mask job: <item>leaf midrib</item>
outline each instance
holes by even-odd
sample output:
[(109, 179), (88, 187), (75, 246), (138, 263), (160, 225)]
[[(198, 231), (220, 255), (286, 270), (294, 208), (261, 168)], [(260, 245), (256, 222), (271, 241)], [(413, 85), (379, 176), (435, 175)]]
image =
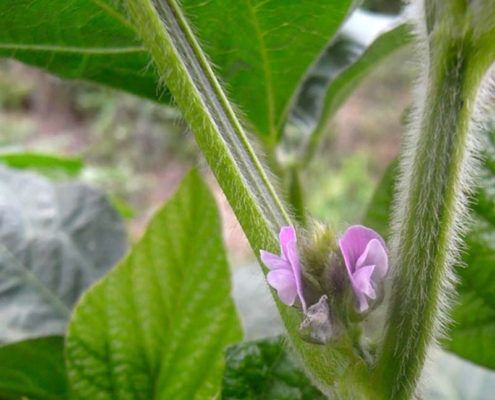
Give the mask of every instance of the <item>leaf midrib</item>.
[(19, 50), (42, 51), (49, 52), (70, 53), (93, 54), (122, 54), (146, 52), (145, 48), (142, 46), (131, 46), (118, 48), (112, 47), (104, 48), (93, 47), (95, 48), (74, 47), (50, 45), (17, 44), (0, 43), (0, 49), (13, 50)]
[(262, 61), (263, 71), (266, 84), (265, 83), (268, 109), (268, 123), (269, 129), (268, 136), (271, 137), (276, 133), (276, 128), (274, 118), (274, 101), (273, 82), (269, 62), (268, 53), (259, 21), (256, 9), (268, 2), (266, 1), (256, 6), (252, 5), (252, 0), (246, 0), (246, 4), (248, 5), (249, 11), (252, 17), (252, 21), (256, 36), (259, 43), (259, 49)]

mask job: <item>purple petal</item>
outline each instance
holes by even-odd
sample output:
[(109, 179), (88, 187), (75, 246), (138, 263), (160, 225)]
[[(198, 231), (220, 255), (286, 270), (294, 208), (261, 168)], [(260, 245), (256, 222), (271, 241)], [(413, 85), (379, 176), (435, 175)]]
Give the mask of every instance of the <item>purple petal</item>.
[(267, 280), (270, 285), (277, 290), (277, 293), (282, 302), (287, 305), (291, 306), (294, 304), (297, 294), (297, 288), (293, 273), (291, 271), (283, 269), (279, 269), (274, 271), (270, 271), (267, 275)]
[(288, 244), (292, 242), (297, 242), (297, 240), (295, 230), (292, 226), (285, 226), (287, 227), (282, 227), (279, 234), (279, 238), (281, 247), (282, 257), (283, 257), (288, 260)]
[(339, 238), (339, 243), (352, 286), (355, 293), (359, 300), (361, 313), (369, 308), (368, 299), (376, 299), (376, 289), (387, 272), (388, 268), (388, 257), (386, 245), (380, 235), (373, 230), (360, 225), (356, 225), (348, 228), (340, 240)]
[(376, 299), (376, 294), (374, 289), (372, 283), (371, 277), (375, 268), (375, 265), (369, 265), (363, 267), (359, 269), (354, 273), (352, 281), (356, 290), (364, 294), (372, 299)]
[(373, 230), (360, 225), (355, 225), (348, 228), (341, 239), (338, 241), (349, 273), (351, 275), (355, 272), (356, 264), (359, 257), (364, 253), (369, 242), (374, 239), (378, 240), (382, 245), (384, 249), (386, 249), (386, 245), (380, 235)]
[(368, 301), (366, 297), (362, 292), (358, 292), (357, 295), (357, 296), (359, 300), (360, 308), (360, 312), (362, 312), (366, 311), (369, 307)]
[(297, 250), (297, 246), (295, 241), (287, 243), (288, 259), (292, 267), (293, 275), (295, 279), (297, 294), (299, 298), (303, 308), (303, 312), (306, 313), (307, 309), (306, 303), (303, 296), (302, 278), (302, 274), (299, 260)]
[(388, 257), (386, 249), (383, 246), (381, 242), (376, 239), (372, 239), (367, 245), (365, 250), (362, 254), (358, 259), (356, 263), (356, 273), (363, 266), (371, 265), (375, 266), (373, 274), (372, 279), (375, 283), (379, 283), (383, 278), (386, 274), (388, 270)]
[(271, 270), (284, 269), (290, 270), (291, 272), (292, 268), (288, 260), (286, 260), (272, 253), (262, 250), (260, 250), (260, 257), (262, 261), (266, 266), (268, 268)]

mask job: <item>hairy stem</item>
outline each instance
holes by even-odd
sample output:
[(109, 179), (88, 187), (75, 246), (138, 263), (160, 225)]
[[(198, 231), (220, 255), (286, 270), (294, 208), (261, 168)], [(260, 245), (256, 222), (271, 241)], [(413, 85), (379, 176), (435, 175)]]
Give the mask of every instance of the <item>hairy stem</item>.
[[(441, 332), (453, 289), (453, 274), (452, 267), (456, 260), (467, 186), (470, 181), (470, 149), (474, 140), (472, 117), (479, 86), (490, 64), (489, 59), (476, 57), (480, 49), (465, 20), (467, 13), (455, 8), (462, 2), (448, 1), (426, 2), (425, 31), (424, 57), (428, 60), (416, 99), (416, 111), (407, 136), (401, 163), (401, 172), (392, 227), (391, 263), (393, 267), (393, 284), (387, 319), (386, 331), (381, 344), (374, 372), (375, 394), (373, 398), (394, 400), (409, 399), (414, 395), (421, 372), (431, 346)], [(452, 18), (456, 10), (458, 18)]]
[[(290, 224), (291, 220), (253, 149), (233, 109), (225, 95), (180, 8), (176, 0), (124, 0), (131, 19), (136, 26), (141, 37), (151, 54), (158, 70), (174, 97), (218, 181), (233, 209), (255, 253), (262, 249), (278, 253), (277, 234), (281, 226)], [(320, 389), (329, 394), (333, 391), (333, 384), (338, 374), (338, 368), (344, 368), (350, 359), (328, 347), (318, 347), (304, 342), (298, 335), (299, 316), (295, 310), (285, 306), (275, 297), (280, 313), (297, 354), (307, 372)]]

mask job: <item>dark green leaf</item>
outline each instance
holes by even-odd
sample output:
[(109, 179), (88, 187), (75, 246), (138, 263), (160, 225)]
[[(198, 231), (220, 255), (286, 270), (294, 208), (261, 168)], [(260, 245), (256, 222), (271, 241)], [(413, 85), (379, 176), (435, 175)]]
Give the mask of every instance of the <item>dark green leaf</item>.
[(322, 400), (327, 398), (312, 385), (297, 362), (290, 353), (288, 346), (284, 337), (280, 336), (261, 340), (243, 343), (229, 347), (226, 352), (226, 369), (223, 383), (222, 400)]
[(25, 63), (42, 68), (63, 78), (83, 79), (125, 90), (138, 95), (167, 102), (171, 99), (166, 91), (157, 89), (158, 76), (150, 64), (150, 57), (139, 41), (134, 28), (128, 23), (120, 2), (109, 0), (88, 1), (84, 0), (65, 1), (59, 0), (1, 0), (0, 5), (0, 56), (15, 58)]
[[(256, 130), (261, 134), (275, 136), (281, 129), (297, 87), (307, 69), (325, 46), (343, 21), (351, 4), (351, 0), (310, 0), (303, 2), (296, 0), (220, 0), (214, 1), (184, 0), (182, 4), (208, 54), (226, 83), (233, 100), (239, 104)], [(38, 66), (65, 78), (80, 78), (102, 83), (143, 96), (168, 102), (168, 94), (156, 88), (158, 80), (147, 53), (136, 39), (136, 31), (128, 23), (119, 2), (108, 0), (91, 1), (77, 0), (68, 3), (61, 0), (3, 0), (0, 4), (0, 56), (12, 57), (29, 64)]]
[[(470, 231), (465, 239), (466, 246), (462, 254), (462, 265), (456, 269), (458, 275), (460, 279), (457, 288), (459, 295), (453, 307), (449, 339), (442, 342), (445, 348), (471, 361), (495, 370), (495, 346), (493, 346), (495, 334), (495, 133), (487, 135), (484, 145), (484, 157), (478, 182), (478, 188), (471, 200), (471, 217), (473, 221)], [(393, 185), (395, 180), (396, 162), (387, 171), (378, 188), (368, 210), (364, 223), (387, 237), (388, 231), (388, 218), (393, 191)]]
[(83, 167), (83, 164), (81, 159), (77, 157), (63, 157), (56, 155), (37, 153), (32, 153), (27, 152), (23, 153), (8, 153), (0, 154), (0, 162), (12, 168), (21, 169), (29, 169), (41, 172), (60, 171), (70, 176), (75, 176), (79, 174)]
[(76, 182), (53, 183), (42, 177), (29, 173), (0, 167), (0, 342), (19, 340), (24, 338), (49, 334), (62, 334), (65, 330), (71, 309), (82, 292), (107, 271), (123, 256), (127, 245), (125, 224), (101, 192)]
[(205, 49), (215, 65), (219, 66), (219, 73), (228, 84), (229, 93), (234, 101), (246, 112), (247, 116), (259, 133), (273, 137), (279, 133), (283, 125), (297, 87), (305, 72), (340, 26), (348, 12), (352, 2), (348, 0), (309, 0), (302, 2), (298, 0), (244, 0), (232, 1), (228, 0), (214, 1), (187, 0), (182, 2), (187, 13), (196, 27), (199, 37), (205, 45)]
[(7, 400), (23, 398), (28, 398), (34, 400), (60, 400), (69, 398), (64, 359), (64, 338), (60, 336), (51, 336), (14, 343), (0, 347), (0, 398)]
[(225, 346), (241, 339), (241, 329), (230, 294), (229, 271), (221, 238), (220, 221), (213, 198), (208, 189), (196, 173), (192, 173), (185, 180), (171, 201), (155, 215), (144, 236), (122, 263), (86, 293), (73, 315), (68, 331), (67, 352), (70, 381), (78, 398), (83, 400), (156, 399), (190, 400), (195, 399), (211, 400), (219, 393), (223, 367), (223, 350)]

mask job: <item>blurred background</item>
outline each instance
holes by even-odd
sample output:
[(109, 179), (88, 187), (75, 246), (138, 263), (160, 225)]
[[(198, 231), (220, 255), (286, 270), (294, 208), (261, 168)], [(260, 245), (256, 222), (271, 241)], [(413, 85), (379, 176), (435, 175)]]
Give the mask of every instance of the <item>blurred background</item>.
[[(218, 199), (223, 216), (225, 239), (233, 266), (252, 260), (253, 256), (231, 210), (201, 156), (178, 111), (121, 92), (84, 82), (65, 81), (12, 60), (0, 60), (0, 152), (22, 152), (45, 153), (79, 159), (83, 166), (76, 178), (104, 190), (126, 219), (132, 243), (140, 237), (151, 215), (171, 194), (189, 168), (198, 165), (205, 172)], [(360, 221), (380, 176), (397, 153), (402, 132), (401, 117), (410, 99), (410, 89), (414, 74), (411, 46), (406, 46), (393, 54), (375, 68), (325, 128), (325, 138), (303, 176), (307, 206), (312, 214), (320, 219), (329, 221), (339, 229)], [(56, 174), (48, 168), (43, 173), (57, 180), (75, 178), (60, 172)]]

